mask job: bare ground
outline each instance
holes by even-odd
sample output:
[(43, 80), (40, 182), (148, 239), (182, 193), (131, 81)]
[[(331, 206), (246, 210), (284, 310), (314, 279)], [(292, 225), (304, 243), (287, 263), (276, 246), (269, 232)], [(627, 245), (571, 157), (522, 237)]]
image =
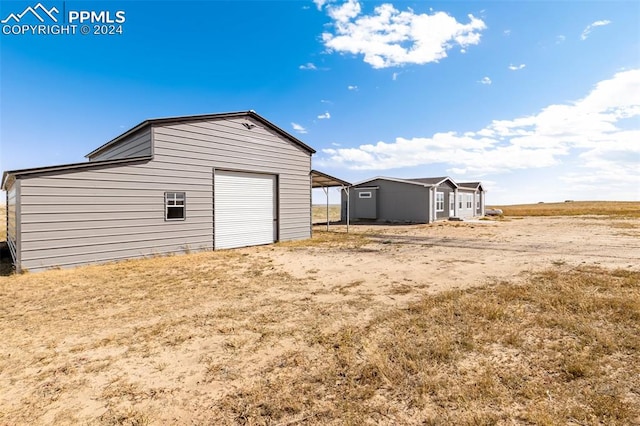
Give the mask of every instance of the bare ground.
[[(501, 407), (500, 400), (473, 400), (495, 405), (491, 414), (482, 404), (467, 417), (441, 417), (455, 412), (460, 397), (419, 405), (391, 398), (379, 381), (386, 364), (381, 359), (376, 373), (363, 373), (370, 387), (354, 387), (339, 365), (362, 365), (362, 359), (376, 359), (380, 352), (367, 343), (352, 351), (357, 338), (386, 342), (380, 335), (391, 335), (380, 320), (404, 311), (413, 303), (450, 290), (508, 283), (508, 287), (529, 283), (537, 272), (553, 268), (558, 276), (593, 267), (636, 274), (640, 269), (640, 220), (600, 217), (545, 217), (490, 221), (403, 226), (352, 226), (349, 236), (341, 226), (328, 233), (317, 228), (311, 241), (125, 262), (115, 264), (0, 278), (0, 390), (0, 424), (263, 424), (334, 423), (439, 424), (437, 418), (466, 423), (549, 424), (570, 418), (577, 424), (620, 424), (640, 420), (633, 407), (638, 405), (637, 338), (617, 352), (609, 348), (607, 363), (615, 371), (596, 385), (612, 388), (613, 402), (595, 395), (611, 410), (597, 411), (593, 402), (575, 402), (576, 409), (555, 417), (545, 413), (546, 403), (561, 396), (560, 390), (541, 403), (535, 391), (531, 408), (520, 400)], [(484, 375), (500, 369), (501, 359), (514, 362), (508, 351), (498, 351), (485, 358), (494, 365), (482, 369)], [(617, 386), (629, 361), (636, 376), (623, 387)], [(457, 366), (447, 379), (475, 367), (466, 360), (466, 367)], [(429, 350), (437, 365), (438, 356), (448, 359), (447, 350)], [(342, 401), (359, 401), (359, 410), (351, 411)], [(578, 376), (596, 361), (573, 368)], [(482, 383), (483, 377), (469, 376), (470, 383)], [(630, 305), (630, 313), (638, 316), (637, 305)], [(441, 378), (442, 388), (453, 386)], [(579, 417), (580, 406), (589, 416)], [(637, 284), (631, 288), (637, 298)], [(388, 386), (394, 383), (389, 372)]]

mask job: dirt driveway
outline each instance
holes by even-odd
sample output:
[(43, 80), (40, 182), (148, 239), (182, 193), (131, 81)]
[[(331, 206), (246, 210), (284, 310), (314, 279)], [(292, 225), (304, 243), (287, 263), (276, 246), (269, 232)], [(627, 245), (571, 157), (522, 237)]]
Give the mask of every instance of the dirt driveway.
[[(636, 219), (612, 219), (600, 216), (577, 217), (531, 217), (503, 220), (455, 222), (443, 222), (432, 225), (411, 225), (393, 226), (359, 225), (350, 227), (350, 233), (365, 237), (362, 245), (338, 249), (329, 245), (294, 247), (289, 250), (282, 250), (278, 247), (246, 248), (245, 252), (268, 258), (285, 271), (298, 278), (314, 278), (311, 282), (317, 291), (339, 288), (344, 291), (361, 292), (386, 303), (405, 302), (424, 292), (432, 293), (454, 288), (461, 288), (502, 280), (511, 281), (518, 280), (524, 273), (554, 266), (597, 265), (610, 268), (640, 268), (640, 221)], [(331, 226), (331, 231), (338, 233), (346, 232), (345, 226)], [(316, 227), (316, 232), (323, 231), (325, 227)]]

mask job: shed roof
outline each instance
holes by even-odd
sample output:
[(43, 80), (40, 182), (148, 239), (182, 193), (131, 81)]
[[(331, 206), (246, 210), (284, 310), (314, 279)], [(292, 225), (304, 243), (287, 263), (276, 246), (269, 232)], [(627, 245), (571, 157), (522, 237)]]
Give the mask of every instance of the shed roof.
[(295, 144), (312, 154), (316, 152), (315, 150), (284, 130), (267, 120), (252, 110), (247, 111), (207, 114), (182, 116), (148, 119), (142, 122), (118, 136), (97, 148), (84, 157), (90, 157), (95, 155), (118, 142), (124, 138), (132, 134), (155, 125), (177, 124), (177, 123), (201, 121), (216, 119), (234, 118), (243, 117), (250, 117), (284, 137), (288, 139)]
[(329, 175), (325, 173), (315, 170), (311, 170), (312, 186), (314, 188), (328, 187), (343, 186), (352, 186), (349, 182), (343, 180)]

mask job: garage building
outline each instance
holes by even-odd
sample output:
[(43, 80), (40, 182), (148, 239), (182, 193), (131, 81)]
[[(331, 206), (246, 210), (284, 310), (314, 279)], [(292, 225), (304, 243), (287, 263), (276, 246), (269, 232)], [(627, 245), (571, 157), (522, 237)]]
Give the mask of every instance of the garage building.
[(278, 241), (305, 239), (311, 236), (311, 190), (310, 179), (312, 148), (252, 111), (146, 120), (88, 154), (88, 162), (30, 169), (8, 171), (3, 174), (2, 189), (7, 191), (7, 241), (17, 270), (37, 271), (49, 268), (113, 261), (129, 258), (266, 244)]

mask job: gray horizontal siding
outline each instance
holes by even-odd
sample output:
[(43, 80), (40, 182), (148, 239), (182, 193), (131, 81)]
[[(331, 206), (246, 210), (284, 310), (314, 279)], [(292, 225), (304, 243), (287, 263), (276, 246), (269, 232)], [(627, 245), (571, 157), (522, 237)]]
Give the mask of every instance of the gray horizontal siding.
[[(377, 221), (395, 221), (406, 222), (427, 223), (429, 219), (429, 188), (418, 185), (404, 183), (380, 179), (376, 179), (363, 185), (369, 187), (378, 187), (377, 194)], [(350, 214), (352, 219), (358, 219), (355, 216), (355, 204), (359, 201), (357, 191), (350, 189), (350, 198), (351, 204)]]
[[(242, 125), (247, 119), (239, 118), (191, 123), (185, 123), (163, 126), (154, 128), (154, 163), (171, 164), (174, 170), (191, 170), (193, 174), (200, 174), (200, 181), (210, 183), (213, 169), (261, 172), (278, 175), (279, 215), (279, 240), (305, 239), (310, 237), (310, 191), (309, 176), (311, 161), (310, 154), (271, 130), (254, 121), (255, 127), (249, 130)], [(210, 200), (213, 205), (213, 193)]]
[(152, 154), (151, 133), (150, 128), (143, 131), (132, 135), (113, 145), (107, 149), (89, 157), (90, 161), (108, 160), (129, 158), (143, 156), (149, 156)]
[[(153, 162), (144, 164), (116, 166), (98, 170), (84, 170), (23, 179), (24, 194), (21, 198), (21, 242), (21, 267), (34, 271), (58, 266), (62, 267), (94, 262), (102, 262), (146, 256), (182, 253), (188, 250), (212, 249), (212, 237), (211, 206), (210, 202), (211, 180), (208, 187), (191, 177), (188, 185), (179, 183), (175, 176), (162, 175), (162, 170), (146, 171)], [(187, 192), (186, 221), (164, 221), (164, 195), (166, 191)]]

